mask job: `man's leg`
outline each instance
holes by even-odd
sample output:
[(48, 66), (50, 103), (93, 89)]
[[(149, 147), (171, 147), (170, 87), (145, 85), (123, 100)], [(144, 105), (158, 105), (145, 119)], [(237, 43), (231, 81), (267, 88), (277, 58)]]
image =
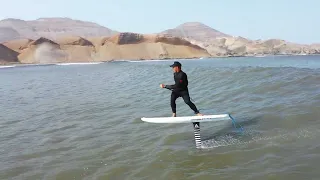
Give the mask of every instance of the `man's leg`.
[(176, 100), (179, 96), (177, 93), (173, 92), (171, 94), (171, 105), (173, 116), (174, 117), (176, 117)]
[(195, 114), (200, 115), (201, 115), (198, 110), (194, 103), (191, 102), (190, 98), (189, 93), (188, 91), (184, 91), (183, 93), (182, 91), (182, 97), (185, 103), (193, 110)]

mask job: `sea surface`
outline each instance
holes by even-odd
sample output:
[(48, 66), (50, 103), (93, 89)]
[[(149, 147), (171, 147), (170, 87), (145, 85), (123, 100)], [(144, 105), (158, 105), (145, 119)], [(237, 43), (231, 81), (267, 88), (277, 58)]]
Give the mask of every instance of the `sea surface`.
[[(203, 114), (215, 114), (230, 113), (237, 123), (236, 128), (229, 120), (219, 124), (211, 122), (200, 123), (202, 143), (202, 149), (196, 149), (192, 124), (154, 124), (141, 121), (140, 117), (158, 117), (171, 116), (170, 99), (170, 91), (159, 87), (160, 83), (173, 84), (173, 72), (169, 66), (175, 60), (155, 61), (112, 62), (97, 64), (63, 64), (57, 65), (4, 67), (0, 69), (0, 179), (29, 180), (76, 180), (80, 179), (93, 180), (178, 180), (186, 179), (217, 180), (221, 179), (250, 180), (302, 179), (315, 180), (320, 179), (320, 56), (277, 56), (263, 57), (215, 58), (211, 59), (180, 60), (189, 79), (189, 89), (192, 100)], [(193, 115), (192, 111), (180, 97), (177, 101), (177, 116)]]

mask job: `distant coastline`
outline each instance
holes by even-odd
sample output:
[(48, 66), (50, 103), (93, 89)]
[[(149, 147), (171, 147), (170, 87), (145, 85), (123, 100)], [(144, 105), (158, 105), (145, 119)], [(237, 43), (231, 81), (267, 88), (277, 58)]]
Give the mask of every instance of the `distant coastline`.
[(136, 61), (148, 60), (185, 59), (243, 57), (285, 56), (310, 55), (320, 54), (320, 44), (312, 44), (308, 45), (289, 42), (280, 39), (252, 40), (242, 37), (229, 35), (218, 31), (199, 22), (190, 22), (179, 25), (175, 28), (166, 30), (155, 34), (143, 34), (128, 32), (118, 32), (91, 22), (87, 22), (68, 18), (42, 18), (32, 21), (25, 21), (17, 19), (7, 19), (0, 21), (0, 65), (23, 64), (45, 64), (99, 62), (114, 61), (125, 59)]
[(305, 56), (320, 56), (320, 54), (311, 54), (303, 55), (295, 54), (291, 54), (289, 55), (276, 55), (256, 56), (234, 56), (216, 57), (196, 58), (182, 58), (162, 59), (143, 59), (132, 60), (128, 59), (124, 60), (123, 59), (107, 61), (83, 62), (63, 63), (23, 63), (17, 62), (4, 64), (0, 64), (0, 69), (12, 68), (17, 67), (39, 66), (51, 66), (58, 65), (62, 66), (67, 65), (91, 65), (107, 63), (118, 62), (131, 62), (156, 61), (164, 61), (183, 60), (194, 60), (207, 59), (226, 58), (239, 58), (250, 57), (255, 58), (253, 57), (260, 58), (275, 56), (273, 57), (279, 57), (284, 56), (282, 57), (288, 56), (286, 57)]
[[(147, 35), (132, 33), (120, 33), (110, 37), (90, 38), (86, 39), (78, 36), (69, 36), (61, 38), (55, 41), (42, 37), (36, 40), (28, 39), (19, 39), (5, 42), (0, 45), (0, 65), (23, 64), (45, 64), (68, 63), (103, 62), (120, 60), (125, 59), (136, 61), (151, 60), (184, 59), (217, 58), (240, 57), (255, 57), (278, 56), (289, 56), (320, 55), (320, 50), (316, 49), (303, 52), (284, 48), (285, 53), (278, 50), (275, 52), (271, 50), (272, 48), (262, 45), (254, 51), (247, 52), (247, 46), (251, 46), (245, 44), (241, 47), (246, 51), (241, 51), (237, 50), (231, 51), (226, 48), (218, 51), (218, 53), (213, 53), (211, 48), (217, 48), (212, 45), (207, 46), (198, 42), (196, 43), (183, 38), (164, 35)], [(259, 53), (259, 51), (267, 51), (263, 53)], [(267, 53), (269, 49), (271, 52)]]

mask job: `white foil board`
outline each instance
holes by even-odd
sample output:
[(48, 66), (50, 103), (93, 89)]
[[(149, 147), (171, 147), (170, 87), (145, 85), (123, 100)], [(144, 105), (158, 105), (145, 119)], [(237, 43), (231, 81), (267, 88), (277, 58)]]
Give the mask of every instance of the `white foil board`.
[(231, 120), (229, 114), (219, 114), (215, 115), (211, 115), (195, 116), (190, 116), (172, 117), (148, 117), (150, 118), (145, 117), (141, 118), (141, 120), (146, 122), (153, 123), (184, 123), (203, 122), (207, 122), (224, 121)]

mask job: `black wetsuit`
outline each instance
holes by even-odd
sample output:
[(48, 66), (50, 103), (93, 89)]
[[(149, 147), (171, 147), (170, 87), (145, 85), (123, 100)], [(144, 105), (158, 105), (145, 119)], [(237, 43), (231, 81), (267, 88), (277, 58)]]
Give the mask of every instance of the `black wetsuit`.
[(171, 104), (172, 112), (175, 113), (176, 113), (176, 104), (175, 102), (177, 98), (182, 97), (185, 103), (193, 110), (195, 114), (199, 113), (199, 112), (195, 105), (191, 102), (188, 89), (188, 80), (187, 75), (185, 72), (181, 71), (180, 72), (174, 73), (174, 78), (175, 84), (173, 85), (165, 85), (165, 88), (172, 90), (171, 99)]

